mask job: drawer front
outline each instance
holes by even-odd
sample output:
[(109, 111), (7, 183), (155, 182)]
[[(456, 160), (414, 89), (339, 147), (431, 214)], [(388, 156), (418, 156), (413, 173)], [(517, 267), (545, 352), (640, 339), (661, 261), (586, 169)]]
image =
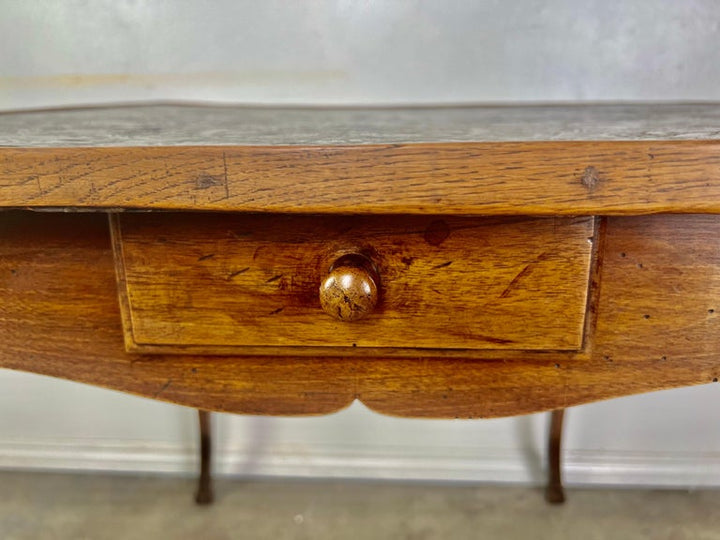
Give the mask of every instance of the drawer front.
[[(370, 347), (411, 353), (416, 349), (457, 350), (577, 350), (582, 347), (595, 223), (593, 218), (467, 218), (388, 216), (322, 216), (157, 213), (153, 214), (121, 214), (113, 218), (113, 234), (128, 350), (139, 352), (199, 352), (225, 354), (278, 352), (278, 348), (292, 348), (293, 355), (307, 351), (338, 355), (358, 354)], [(356, 320), (339, 320), (343, 300), (350, 302), (343, 292), (338, 305), (321, 303), (320, 287), (337, 263), (359, 256), (378, 291)]]

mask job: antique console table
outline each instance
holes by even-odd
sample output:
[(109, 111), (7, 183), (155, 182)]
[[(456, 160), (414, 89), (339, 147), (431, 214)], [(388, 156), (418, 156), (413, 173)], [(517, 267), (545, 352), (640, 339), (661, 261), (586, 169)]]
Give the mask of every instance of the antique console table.
[[(629, 394), (718, 381), (720, 365), (720, 104), (679, 104), (377, 109), (278, 109), (165, 105), (0, 113), (0, 308), (0, 366), (75, 380), (210, 411), (276, 415), (327, 414), (358, 400), (381, 414), (445, 418), (497, 417), (550, 410)], [(555, 413), (551, 457), (557, 474), (561, 412)]]

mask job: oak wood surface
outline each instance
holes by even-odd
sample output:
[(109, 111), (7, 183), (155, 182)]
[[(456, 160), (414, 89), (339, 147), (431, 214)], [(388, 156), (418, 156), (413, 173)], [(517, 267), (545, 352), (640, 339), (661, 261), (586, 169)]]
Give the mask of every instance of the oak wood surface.
[(601, 265), (598, 271), (599, 300), (593, 316), (597, 323), (584, 353), (536, 355), (510, 353), (501, 358), (471, 359), (421, 357), (386, 359), (381, 357), (309, 359), (305, 357), (213, 357), (127, 354), (124, 350), (111, 249), (105, 216), (43, 214), (4, 212), (0, 218), (0, 366), (51, 375), (205, 409), (258, 414), (321, 414), (335, 411), (358, 399), (380, 413), (408, 416), (443, 417), (492, 417), (555, 409), (611, 397), (714, 381), (720, 376), (720, 305), (720, 219), (713, 216), (654, 216), (607, 219)]
[(344, 214), (362, 214), (561, 215), (626, 215), (663, 212), (686, 213), (720, 213), (720, 141), (707, 140), (655, 141), (485, 142), (342, 146), (275, 146), (91, 148), (0, 148), (0, 207), (19, 207), (67, 209), (149, 209)]
[[(146, 213), (121, 215), (115, 221), (116, 255), (123, 284), (120, 293), (126, 297), (129, 345), (134, 352), (163, 351), (145, 346), (166, 346), (166, 352), (241, 353), (253, 352), (263, 354), (367, 355), (367, 348), (400, 348), (404, 351), (374, 351), (387, 355), (418, 355), (417, 349), (461, 349), (465, 355), (480, 349), (551, 350), (578, 350), (582, 344), (594, 226), (593, 218), (480, 218), (381, 216), (289, 216), (263, 215)], [(345, 323), (327, 315), (320, 305), (319, 286), (337, 259), (355, 253), (364, 255), (376, 265), (381, 295), (377, 307), (363, 319)]]

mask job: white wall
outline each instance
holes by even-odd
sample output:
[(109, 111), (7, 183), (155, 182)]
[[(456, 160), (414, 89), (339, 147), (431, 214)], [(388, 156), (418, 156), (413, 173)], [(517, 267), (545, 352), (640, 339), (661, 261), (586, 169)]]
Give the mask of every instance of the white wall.
[[(285, 2), (104, 0), (55, 2), (0, 0), (0, 109), (154, 99), (210, 100), (249, 103), (432, 103), (577, 100), (720, 100), (720, 4), (715, 0), (671, 0), (611, 2), (597, 0), (499, 1), (331, 1)], [(329, 417), (293, 419), (217, 415), (218, 470), (233, 474), (413, 478), (450, 480), (539, 482), (541, 474), (546, 415), (483, 421), (429, 421), (381, 417), (358, 404)], [(194, 470), (195, 418), (191, 410), (68, 382), (0, 370), (0, 467), (186, 472)], [(698, 486), (720, 486), (720, 386), (713, 385), (632, 397), (571, 409), (567, 422), (566, 468), (568, 482)]]
[(182, 99), (234, 101), (260, 103), (348, 103), (457, 102), (528, 100), (718, 100), (720, 73), (717, 51), (720, 40), (720, 7), (716, 0), (627, 0), (619, 3), (602, 0), (318, 0), (208, 1), (167, 0), (0, 0), (0, 108), (139, 99)]
[[(504, 419), (463, 421), (400, 419), (376, 415), (357, 403), (335, 415), (311, 418), (274, 418), (217, 414), (214, 422), (218, 473), (257, 476), (269, 475), (446, 480), (541, 483), (543, 476), (547, 414)], [(196, 471), (196, 418), (194, 410), (69, 382), (18, 372), (0, 371), (0, 468), (20, 468), (189, 473)], [(701, 487), (720, 484), (720, 385), (705, 385), (613, 400), (574, 408), (568, 412), (565, 451), (566, 480), (570, 484), (608, 484)]]

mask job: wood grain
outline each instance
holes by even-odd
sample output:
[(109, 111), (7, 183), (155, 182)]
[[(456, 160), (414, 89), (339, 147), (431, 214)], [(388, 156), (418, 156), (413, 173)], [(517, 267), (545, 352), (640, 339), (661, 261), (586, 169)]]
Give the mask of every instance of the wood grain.
[(665, 212), (686, 213), (720, 213), (720, 141), (610, 141), (600, 142), (449, 143), (357, 146), (261, 147), (27, 148), (0, 148), (0, 206), (42, 208), (212, 210), (258, 212), (357, 214), (566, 215), (612, 215)]
[(105, 216), (41, 214), (4, 211), (0, 219), (0, 366), (52, 375), (209, 410), (259, 414), (323, 414), (340, 409), (358, 398), (378, 412), (406, 416), (445, 417), (493, 417), (554, 409), (624, 395), (715, 381), (720, 377), (720, 308), (715, 301), (720, 295), (720, 218), (709, 216), (654, 216), (608, 219), (599, 278), (599, 299), (595, 315), (598, 324), (585, 353), (539, 355), (512, 353), (497, 359), (430, 358), (421, 355), (411, 358), (325, 358), (314, 361), (306, 357), (172, 356), (127, 354), (124, 350), (111, 250)]
[[(483, 218), (379, 216), (304, 216), (148, 213), (120, 215), (116, 221), (117, 258), (127, 300), (131, 351), (144, 352), (248, 353), (265, 354), (367, 355), (366, 349), (399, 348), (403, 351), (380, 351), (385, 355), (417, 355), (417, 349), (461, 349), (467, 357), (471, 350), (578, 350), (582, 344), (594, 228), (593, 218)], [(363, 254), (375, 264), (380, 277), (380, 302), (370, 314), (351, 323), (340, 321), (322, 312), (318, 288), (336, 259), (351, 253)]]
[(324, 414), (343, 408), (354, 399), (353, 369), (337, 359), (308, 363), (307, 359), (237, 358), (139, 356), (125, 353), (117, 296), (117, 290), (106, 216), (89, 214), (41, 214), (25, 212), (0, 212), (0, 366), (64, 378), (200, 408), (270, 414)]

